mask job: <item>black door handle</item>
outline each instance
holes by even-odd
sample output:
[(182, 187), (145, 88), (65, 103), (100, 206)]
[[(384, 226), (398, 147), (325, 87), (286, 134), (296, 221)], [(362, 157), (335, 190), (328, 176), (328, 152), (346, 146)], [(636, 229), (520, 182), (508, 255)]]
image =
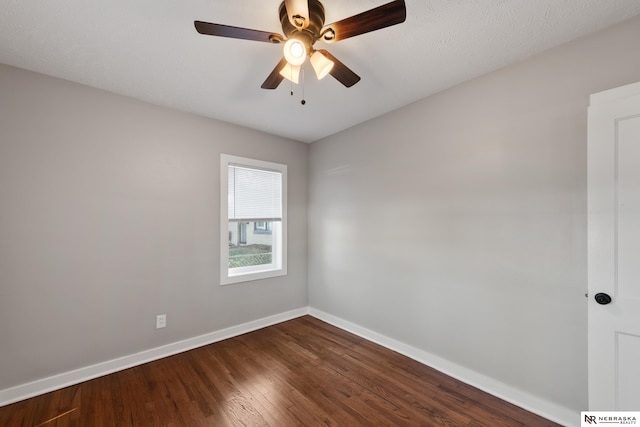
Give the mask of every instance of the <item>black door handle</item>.
[(594, 298), (598, 304), (605, 305), (609, 304), (612, 300), (610, 296), (608, 294), (604, 293), (597, 293)]

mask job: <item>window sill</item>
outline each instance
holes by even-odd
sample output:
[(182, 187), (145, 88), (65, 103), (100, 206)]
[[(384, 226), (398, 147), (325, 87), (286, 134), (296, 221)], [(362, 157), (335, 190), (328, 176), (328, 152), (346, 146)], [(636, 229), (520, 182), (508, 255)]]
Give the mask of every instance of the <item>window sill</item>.
[(288, 275), (285, 269), (278, 269), (276, 270), (263, 271), (252, 273), (245, 273), (239, 274), (223, 277), (221, 277), (220, 284), (222, 286), (246, 282), (259, 280), (276, 277), (284, 276)]

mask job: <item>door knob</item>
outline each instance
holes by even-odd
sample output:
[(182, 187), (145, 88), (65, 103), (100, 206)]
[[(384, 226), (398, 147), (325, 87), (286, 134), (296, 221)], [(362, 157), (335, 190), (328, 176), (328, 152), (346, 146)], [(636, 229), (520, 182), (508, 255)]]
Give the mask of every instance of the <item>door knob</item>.
[(608, 294), (604, 293), (597, 293), (594, 298), (598, 304), (605, 305), (609, 304), (612, 300), (610, 296)]

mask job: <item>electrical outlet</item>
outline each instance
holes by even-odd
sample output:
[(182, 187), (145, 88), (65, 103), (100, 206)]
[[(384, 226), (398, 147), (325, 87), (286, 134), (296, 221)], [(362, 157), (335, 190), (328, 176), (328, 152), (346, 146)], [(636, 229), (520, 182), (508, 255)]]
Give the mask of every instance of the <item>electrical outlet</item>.
[(166, 314), (164, 314), (156, 316), (156, 329), (158, 329), (166, 327)]

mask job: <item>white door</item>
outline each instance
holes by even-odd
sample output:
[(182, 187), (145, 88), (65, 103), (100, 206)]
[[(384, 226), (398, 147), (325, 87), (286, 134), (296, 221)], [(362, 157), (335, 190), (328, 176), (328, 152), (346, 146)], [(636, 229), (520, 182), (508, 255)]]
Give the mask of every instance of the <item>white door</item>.
[(588, 313), (589, 411), (640, 411), (640, 83), (592, 95), (589, 111), (588, 165)]

